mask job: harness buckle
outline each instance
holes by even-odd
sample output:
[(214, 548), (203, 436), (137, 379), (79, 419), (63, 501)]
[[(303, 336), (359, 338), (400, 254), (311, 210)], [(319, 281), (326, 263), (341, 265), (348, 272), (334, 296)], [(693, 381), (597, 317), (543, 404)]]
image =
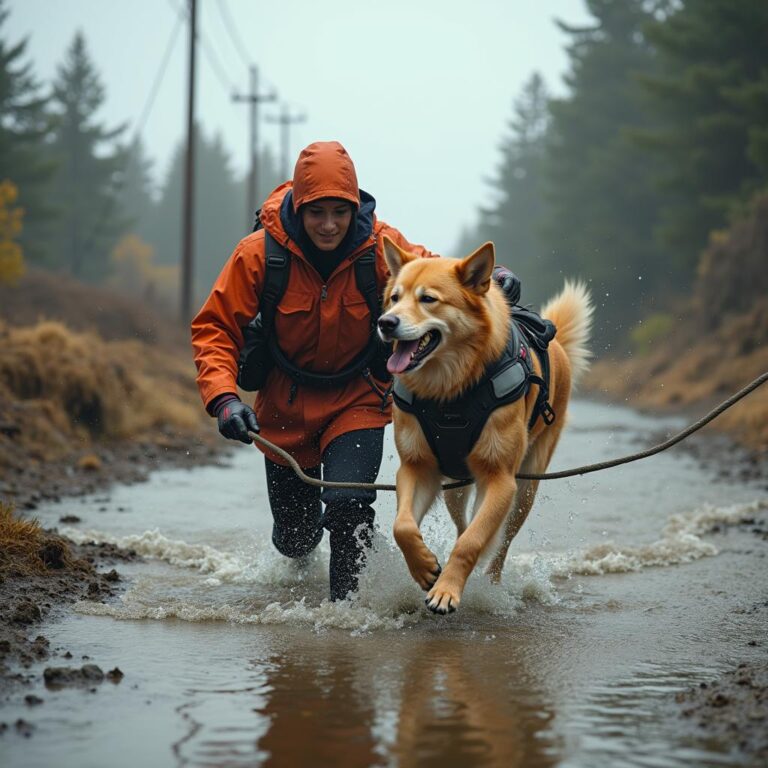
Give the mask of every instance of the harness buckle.
[(556, 415), (554, 411), (548, 401), (544, 401), (541, 407), (541, 413), (542, 419), (546, 425), (551, 425), (555, 421)]
[(266, 263), (271, 266), (281, 268), (285, 266), (287, 262), (287, 257), (285, 253), (277, 252), (272, 252), (267, 253), (266, 258)]

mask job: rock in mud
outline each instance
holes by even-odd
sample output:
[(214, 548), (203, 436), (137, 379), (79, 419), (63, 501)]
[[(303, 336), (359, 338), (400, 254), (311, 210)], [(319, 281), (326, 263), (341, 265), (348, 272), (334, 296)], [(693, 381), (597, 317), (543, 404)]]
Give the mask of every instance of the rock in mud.
[(34, 725), (20, 718), (16, 721), (15, 726), (17, 732), (24, 737), (26, 738), (30, 738), (35, 729)]
[(124, 673), (117, 667), (114, 668), (106, 673), (106, 678), (111, 682), (115, 684), (120, 683), (124, 676)]
[(59, 570), (66, 567), (65, 559), (67, 552), (67, 545), (62, 541), (49, 539), (38, 551), (38, 555), (47, 568)]
[(101, 459), (96, 454), (86, 454), (79, 459), (77, 463), (77, 468), (82, 471), (89, 472), (95, 472), (101, 469), (102, 465)]
[(71, 667), (49, 667), (45, 669), (43, 674), (46, 686), (52, 689), (58, 689), (66, 687), (89, 686), (95, 683), (101, 683), (105, 676), (101, 668), (94, 664), (85, 664), (79, 669)]
[(11, 617), (12, 622), (20, 624), (31, 624), (39, 621), (42, 617), (42, 613), (38, 605), (29, 600), (23, 600), (17, 604)]

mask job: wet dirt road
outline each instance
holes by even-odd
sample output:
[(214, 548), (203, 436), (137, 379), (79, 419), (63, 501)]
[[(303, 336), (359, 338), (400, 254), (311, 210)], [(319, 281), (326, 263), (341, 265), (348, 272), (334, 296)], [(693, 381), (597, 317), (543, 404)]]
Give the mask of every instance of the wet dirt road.
[[(0, 713), (9, 723), (21, 717), (35, 725), (31, 738), (9, 731), (0, 738), (0, 763), (10, 766), (509, 766), (690, 766), (750, 764), (728, 741), (712, 739), (680, 717), (674, 694), (746, 661), (766, 658), (767, 543), (741, 522), (768, 515), (767, 494), (759, 484), (719, 481), (680, 450), (586, 478), (543, 483), (531, 517), (512, 546), (502, 585), (494, 588), (478, 573), (471, 579), (459, 612), (446, 618), (429, 615), (390, 538), (395, 494), (381, 494), (378, 506), (381, 534), (356, 600), (334, 605), (326, 601), (327, 544), (304, 570), (271, 551), (262, 464), (253, 449), (237, 449), (227, 467), (158, 472), (146, 484), (114, 488), (110, 494), (68, 501), (39, 510), (42, 523), (52, 524), (65, 514), (76, 514), (83, 522), (66, 529), (67, 535), (119, 543), (146, 555), (147, 561), (120, 567), (130, 584), (121, 601), (110, 604), (83, 602), (69, 618), (45, 628), (55, 654), (69, 650), (126, 673), (120, 685), (36, 692), (45, 702), (30, 711), (20, 696)], [(614, 407), (577, 401), (551, 469), (559, 469), (629, 453), (682, 423), (651, 419)], [(426, 539), (444, 561), (454, 536), (442, 506), (427, 519)], [(390, 447), (379, 479), (390, 483), (396, 462)]]

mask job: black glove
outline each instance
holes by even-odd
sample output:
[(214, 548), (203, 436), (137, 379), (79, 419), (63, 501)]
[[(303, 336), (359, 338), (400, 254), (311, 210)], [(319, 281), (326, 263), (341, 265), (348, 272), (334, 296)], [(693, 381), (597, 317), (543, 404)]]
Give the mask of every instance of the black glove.
[(217, 419), (220, 433), (226, 438), (241, 441), (248, 444), (252, 444), (252, 440), (248, 435), (248, 431), (259, 433), (260, 429), (255, 413), (252, 408), (236, 398), (223, 402), (216, 408), (215, 415)]
[(500, 265), (496, 265), (493, 270), (492, 277), (500, 286), (509, 304), (513, 306), (519, 303), (521, 292), (521, 284), (519, 278), (509, 269)]

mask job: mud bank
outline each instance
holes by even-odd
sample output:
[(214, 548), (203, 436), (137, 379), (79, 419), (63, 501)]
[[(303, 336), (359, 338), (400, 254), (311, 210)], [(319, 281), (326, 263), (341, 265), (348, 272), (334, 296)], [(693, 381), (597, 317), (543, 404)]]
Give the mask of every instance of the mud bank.
[(217, 463), (226, 453), (228, 447), (215, 428), (215, 422), (211, 421), (209, 430), (183, 434), (168, 428), (158, 429), (152, 439), (119, 440), (91, 443), (82, 449), (72, 451), (57, 460), (41, 461), (29, 457), (17, 466), (5, 469), (0, 480), (0, 500), (12, 504), (19, 510), (32, 511), (43, 501), (56, 501), (68, 496), (79, 496), (108, 488), (114, 484), (127, 484), (144, 481), (153, 470), (171, 467), (189, 467)]
[[(5, 701), (20, 687), (36, 682), (40, 675), (29, 670), (36, 663), (51, 660), (52, 665), (43, 672), (47, 686), (50, 678), (54, 685), (78, 684), (77, 673), (67, 677), (57, 670), (59, 664), (72, 664), (78, 649), (52, 648), (45, 632), (46, 623), (61, 617), (72, 603), (81, 599), (108, 601), (117, 596), (124, 586), (123, 578), (114, 566), (120, 563), (140, 559), (135, 552), (104, 544), (86, 543), (78, 545), (65, 538), (14, 515), (7, 505), (0, 508), (0, 533), (3, 539), (3, 550), (0, 556), (0, 702)], [(39, 696), (27, 696), (25, 701), (30, 708), (44, 702)], [(97, 680), (93, 670), (85, 670), (91, 673), (87, 682), (92, 685)], [(0, 732), (9, 726), (0, 722)], [(23, 724), (16, 723), (17, 730), (23, 729)], [(23, 735), (32, 735), (28, 728)], [(81, 663), (88, 661), (84, 656)]]
[[(716, 328), (704, 334), (692, 323), (680, 326), (671, 337), (623, 359), (601, 359), (593, 364), (583, 383), (583, 391), (588, 395), (643, 411), (662, 415), (679, 414), (691, 422), (701, 417), (768, 369), (768, 302), (762, 301), (751, 312), (727, 317)], [(722, 414), (693, 439), (698, 440), (702, 434), (723, 433), (752, 453), (756, 460), (768, 466), (768, 384), (764, 384)]]
[[(65, 615), (71, 604), (83, 599), (107, 602), (117, 597), (126, 585), (118, 565), (142, 559), (135, 552), (104, 543), (76, 543), (58, 534), (55, 529), (39, 529), (39, 542), (30, 552), (15, 557), (11, 551), (0, 554), (0, 702), (6, 701), (17, 687), (38, 682), (42, 673), (31, 673), (30, 668), (37, 662), (51, 660), (51, 669), (88, 661), (76, 649), (52, 648), (45, 633), (45, 625)], [(38, 504), (107, 490), (115, 485), (144, 482), (153, 471), (164, 468), (191, 467), (216, 464), (227, 454), (228, 447), (212, 426), (210, 433), (180, 434), (169, 429), (159, 430), (152, 439), (90, 443), (86, 450), (74, 451), (55, 461), (26, 461), (4, 473), (0, 481), (0, 511), (15, 509), (17, 518), (31, 525)], [(71, 675), (54, 677), (64, 685), (96, 684), (93, 679), (78, 682), (79, 668)], [(80, 518), (64, 515), (59, 520), (64, 525), (78, 524)], [(17, 724), (16, 729), (25, 736), (32, 736), (33, 729)], [(27, 703), (32, 707), (40, 703), (34, 695)], [(11, 725), (0, 722), (0, 733)], [(104, 679), (116, 682), (108, 673)]]
[[(745, 755), (755, 765), (765, 765), (768, 761), (768, 647), (763, 636), (745, 640), (747, 645), (760, 647), (762, 659), (758, 661), (743, 661), (716, 680), (701, 683), (697, 686), (677, 695), (676, 700), (680, 707), (679, 716), (691, 729), (706, 733), (711, 737), (732, 745), (733, 749)], [(753, 606), (750, 610), (768, 619), (768, 600)]]

